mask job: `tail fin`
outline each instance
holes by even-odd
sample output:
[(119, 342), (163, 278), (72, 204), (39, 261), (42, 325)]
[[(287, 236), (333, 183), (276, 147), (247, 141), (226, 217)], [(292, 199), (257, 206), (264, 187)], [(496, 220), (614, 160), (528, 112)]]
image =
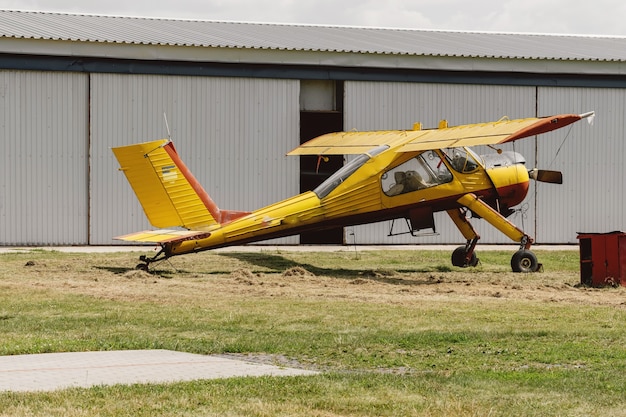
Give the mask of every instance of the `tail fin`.
[(182, 227), (192, 230), (206, 230), (212, 226), (248, 214), (244, 212), (221, 211), (209, 196), (179, 157), (171, 141), (166, 138), (161, 140), (114, 148), (112, 150), (120, 165), (120, 169), (125, 175), (141, 204), (148, 219), (152, 225), (159, 228), (176, 227)]

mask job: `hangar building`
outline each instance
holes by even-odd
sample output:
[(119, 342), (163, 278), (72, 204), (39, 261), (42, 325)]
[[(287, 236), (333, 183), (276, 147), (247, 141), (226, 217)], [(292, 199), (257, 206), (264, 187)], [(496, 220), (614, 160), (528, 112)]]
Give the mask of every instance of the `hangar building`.
[[(626, 88), (626, 37), (466, 32), (156, 19), (12, 11), (0, 11), (0, 128), (3, 172), (0, 181), (0, 245), (92, 245), (115, 244), (111, 237), (150, 228), (109, 148), (168, 136), (164, 115), (180, 155), (222, 209), (252, 210), (311, 188), (321, 177), (343, 163), (342, 157), (328, 161), (317, 174), (314, 161), (284, 155), (302, 142), (323, 133), (344, 130), (411, 129), (415, 121), (427, 128), (436, 127), (443, 118), (451, 125), (556, 114), (597, 111), (594, 127), (581, 121), (565, 129), (514, 144), (531, 166), (564, 171), (564, 185), (533, 184), (525, 202), (510, 219), (542, 243), (576, 243), (577, 232), (604, 232), (626, 228), (624, 183)], [(456, 243), (464, 240), (446, 215), (437, 218), (437, 236), (389, 236), (389, 222), (281, 239), (275, 243), (345, 243), (349, 244)], [(479, 219), (473, 224), (486, 242), (507, 244), (508, 240)]]

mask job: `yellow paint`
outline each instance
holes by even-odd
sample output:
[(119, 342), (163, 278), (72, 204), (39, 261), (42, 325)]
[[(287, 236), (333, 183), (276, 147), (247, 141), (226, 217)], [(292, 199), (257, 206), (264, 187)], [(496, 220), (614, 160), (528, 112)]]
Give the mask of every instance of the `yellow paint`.
[(511, 120), (506, 119), (495, 122), (473, 124), (449, 127), (444, 119), (441, 123), (439, 129), (361, 132), (355, 131), (331, 133), (323, 135), (308, 142), (288, 153), (288, 155), (338, 155), (361, 154), (377, 146), (388, 145), (393, 148), (397, 148), (395, 152), (412, 152), (455, 147), (468, 147), (480, 145), (494, 145), (504, 142), (511, 135), (538, 122), (538, 118), (521, 119)]
[(489, 206), (479, 199), (473, 194), (467, 194), (458, 199), (459, 204), (471, 210), (486, 220), (504, 234), (512, 240), (520, 243), (525, 235), (523, 231), (514, 225)]
[[(507, 138), (527, 135), (529, 126), (535, 129), (540, 119), (530, 118), (450, 127), (442, 120), (439, 129), (423, 130), (417, 123), (411, 131), (341, 132), (324, 135), (310, 141), (289, 153), (295, 155), (360, 154), (359, 161), (370, 158), (349, 175), (331, 177), (334, 187), (323, 187), (320, 196), (310, 191), (270, 205), (250, 213), (229, 212), (230, 216), (224, 216), (197, 183), (177, 156), (171, 157), (173, 149), (166, 139), (112, 149), (123, 171), (140, 201), (151, 223), (158, 227), (181, 226), (191, 231), (176, 231), (166, 230), (142, 232), (124, 236), (119, 239), (161, 243), (167, 256), (287, 235), (322, 224), (332, 225), (353, 224), (359, 221), (371, 221), (381, 216), (408, 216), (411, 210), (447, 210), (467, 240), (479, 237), (466, 219), (454, 218), (462, 213), (462, 207), (472, 210), (516, 242), (526, 241), (526, 235), (485, 202), (505, 197), (497, 193), (506, 191), (509, 204), (525, 196), (529, 178), (525, 167), (519, 164), (487, 170), (480, 164), (470, 172), (458, 173), (439, 150), (443, 148), (503, 143)], [(435, 159), (438, 155), (453, 176), (449, 182), (392, 196), (386, 195), (382, 189), (382, 177), (384, 173), (419, 155), (426, 150), (436, 150)], [(543, 127), (555, 119), (543, 119), (539, 126)], [(226, 219), (221, 224), (216, 219)], [(347, 169), (356, 166), (348, 164)]]
[(201, 236), (207, 235), (207, 232), (171, 230), (163, 229), (151, 230), (133, 233), (128, 235), (116, 237), (118, 240), (149, 243), (161, 243), (190, 238), (198, 238)]
[(524, 183), (529, 181), (529, 176), (527, 168), (521, 164), (516, 164), (506, 167), (500, 167), (490, 170), (490, 177), (496, 188), (500, 188), (517, 184)]
[(159, 140), (133, 145), (118, 147), (112, 149), (120, 165), (120, 170), (124, 173), (141, 204), (148, 219), (154, 227), (165, 228), (178, 226), (198, 230), (206, 230), (217, 223), (180, 169), (163, 147), (170, 142), (166, 139)]

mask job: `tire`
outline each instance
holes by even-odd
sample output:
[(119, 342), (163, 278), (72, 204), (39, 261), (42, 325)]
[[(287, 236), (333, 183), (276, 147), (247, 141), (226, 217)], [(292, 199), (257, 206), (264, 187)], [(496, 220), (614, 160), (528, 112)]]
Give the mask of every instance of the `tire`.
[(466, 263), (466, 251), (465, 246), (458, 246), (453, 252), (451, 258), (452, 265), (458, 267), (466, 267), (470, 266), (475, 267), (478, 263), (478, 259), (475, 253), (476, 252), (472, 253), (469, 263)]
[(525, 273), (536, 272), (539, 267), (538, 261), (534, 253), (528, 250), (523, 249), (518, 251), (512, 256), (511, 263), (511, 267), (514, 272), (520, 272)]

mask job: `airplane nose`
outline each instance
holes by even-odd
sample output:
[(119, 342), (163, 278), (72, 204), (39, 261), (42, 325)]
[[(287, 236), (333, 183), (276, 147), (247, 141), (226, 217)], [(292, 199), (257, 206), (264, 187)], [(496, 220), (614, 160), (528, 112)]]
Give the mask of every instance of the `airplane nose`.
[(505, 151), (505, 152), (482, 155), (481, 156), (484, 162), (485, 166), (487, 170), (494, 168), (503, 167), (513, 166), (518, 164), (525, 165), (526, 161), (523, 155), (516, 152), (510, 151)]
[(526, 161), (522, 155), (515, 152), (508, 151), (496, 154), (481, 155), (485, 164), (486, 171), (494, 186), (501, 205), (507, 208), (515, 206), (522, 202), (528, 193), (529, 183), (529, 176), (528, 171), (524, 165)]

